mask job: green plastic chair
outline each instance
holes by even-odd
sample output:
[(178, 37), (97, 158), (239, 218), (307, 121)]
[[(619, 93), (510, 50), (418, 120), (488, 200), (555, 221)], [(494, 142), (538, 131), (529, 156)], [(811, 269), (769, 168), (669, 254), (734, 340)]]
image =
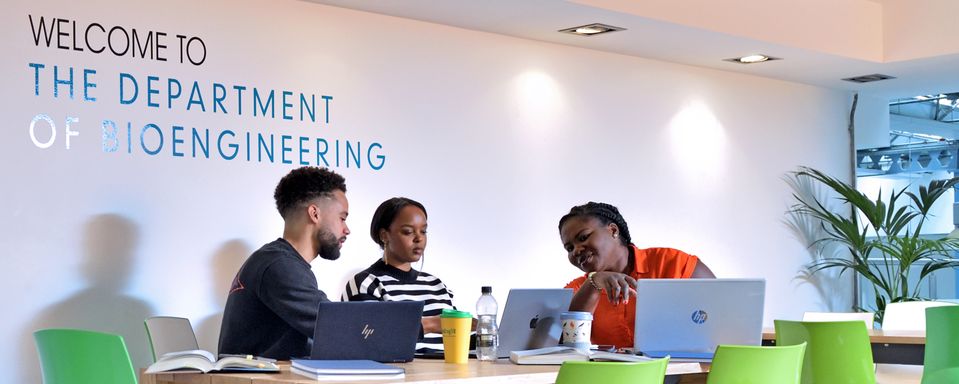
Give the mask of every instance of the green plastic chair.
[(592, 383), (615, 384), (663, 384), (669, 357), (661, 359), (643, 362), (604, 362), (570, 361), (564, 362), (559, 371), (555, 384), (573, 384)]
[(871, 346), (868, 332), (862, 321), (810, 322), (775, 320), (776, 345), (785, 346), (807, 343), (803, 364), (802, 384), (875, 384), (875, 376)]
[(800, 384), (806, 343), (801, 343), (795, 345), (770, 347), (731, 345), (720, 345), (716, 350), (707, 379), (707, 384)]
[(959, 383), (959, 306), (927, 307), (925, 316), (926, 320), (926, 338), (922, 384)]
[(136, 375), (122, 337), (118, 335), (73, 329), (45, 329), (33, 333), (39, 356), (44, 384), (137, 384)]
[(956, 383), (957, 378), (959, 378), (959, 367), (953, 367), (951, 368), (947, 368), (927, 373), (924, 370), (922, 378), (922, 384), (951, 384)]

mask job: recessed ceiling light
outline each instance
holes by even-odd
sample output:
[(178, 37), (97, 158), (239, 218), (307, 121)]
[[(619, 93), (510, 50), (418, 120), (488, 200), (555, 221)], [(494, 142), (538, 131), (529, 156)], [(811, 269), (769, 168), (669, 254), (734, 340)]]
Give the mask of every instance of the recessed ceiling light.
[(776, 60), (781, 60), (781, 58), (758, 54), (754, 54), (741, 57), (725, 59), (723, 60), (726, 61), (733, 62), (741, 64), (751, 64), (764, 62)]
[(617, 27), (599, 23), (591, 24), (575, 27), (559, 30), (559, 32), (583, 36), (590, 36), (605, 33), (625, 30), (625, 28)]

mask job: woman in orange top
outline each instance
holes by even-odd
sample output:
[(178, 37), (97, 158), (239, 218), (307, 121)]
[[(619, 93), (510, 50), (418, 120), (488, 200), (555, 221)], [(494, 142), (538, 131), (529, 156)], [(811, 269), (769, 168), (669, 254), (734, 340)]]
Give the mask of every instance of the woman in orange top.
[(632, 348), (634, 339), (635, 301), (629, 300), (636, 295), (634, 287), (638, 278), (712, 278), (716, 276), (695, 256), (670, 248), (653, 248), (641, 249), (632, 244), (626, 222), (615, 206), (603, 203), (590, 202), (573, 208), (559, 220), (559, 232), (570, 263), (587, 273), (566, 285), (575, 292), (569, 310), (593, 312), (592, 343)]

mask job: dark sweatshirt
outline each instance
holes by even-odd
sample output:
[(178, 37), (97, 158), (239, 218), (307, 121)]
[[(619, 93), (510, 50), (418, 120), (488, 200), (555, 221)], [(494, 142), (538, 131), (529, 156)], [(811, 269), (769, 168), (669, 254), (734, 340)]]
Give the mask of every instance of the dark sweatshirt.
[(325, 293), (319, 290), (310, 266), (287, 241), (281, 238), (265, 245), (251, 255), (238, 272), (232, 284), (224, 312), (219, 341), (219, 354), (247, 354), (285, 360), (295, 357), (309, 356), (319, 301), (329, 301)]

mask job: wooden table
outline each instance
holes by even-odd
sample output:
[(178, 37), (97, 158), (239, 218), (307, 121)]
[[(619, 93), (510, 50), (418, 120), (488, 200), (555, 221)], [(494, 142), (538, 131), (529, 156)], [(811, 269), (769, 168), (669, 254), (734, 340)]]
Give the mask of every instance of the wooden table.
[[(888, 331), (869, 329), (869, 333), (873, 354), (874, 363), (918, 365), (923, 365), (925, 340), (925, 331)], [(775, 328), (764, 328), (763, 333), (763, 345), (775, 345)]]
[[(447, 364), (440, 360), (415, 360), (410, 363), (392, 364), (406, 369), (405, 382), (440, 382), (452, 384), (462, 383), (529, 384), (540, 384), (553, 383), (559, 369), (559, 365), (514, 365), (507, 360), (502, 359), (495, 362), (480, 362), (472, 359), (466, 365)], [(212, 374), (190, 373), (140, 374), (140, 384), (297, 384), (318, 383), (319, 381), (291, 373), (289, 362), (280, 362), (281, 372), (277, 374)], [(690, 364), (672, 364), (667, 369), (668, 383), (704, 383), (709, 364), (700, 364), (697, 372), (692, 372)], [(377, 381), (352, 381), (348, 383), (389, 383), (388, 379)]]

